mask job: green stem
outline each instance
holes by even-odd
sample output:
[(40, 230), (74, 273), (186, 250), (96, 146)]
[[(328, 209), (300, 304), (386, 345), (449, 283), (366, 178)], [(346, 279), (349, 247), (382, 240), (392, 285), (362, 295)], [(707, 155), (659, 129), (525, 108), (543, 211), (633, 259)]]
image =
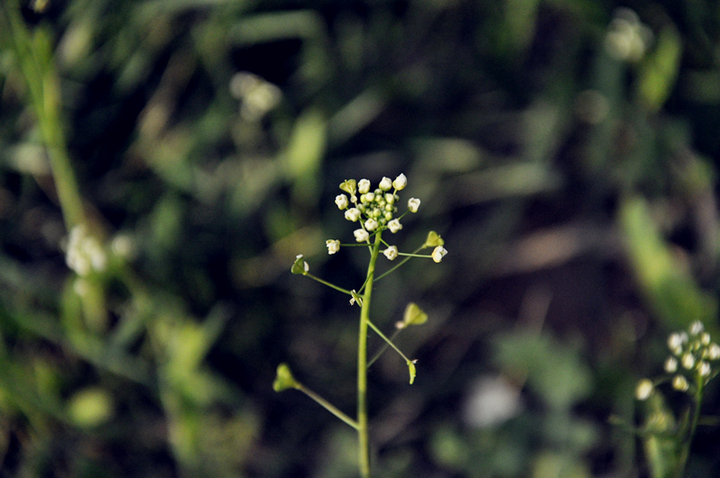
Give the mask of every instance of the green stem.
[(344, 293), (348, 295), (352, 295), (350, 291), (347, 290), (335, 285), (309, 273), (305, 273), (304, 276), (308, 277), (320, 283), (338, 291)]
[(392, 348), (407, 362), (411, 362), (411, 360), (406, 357), (393, 342), (389, 339), (371, 322), (367, 324)]
[(389, 339), (388, 343), (385, 343), (369, 361), (367, 367), (370, 368), (374, 362), (378, 360), (387, 349), (389, 346), (389, 342), (393, 342), (399, 334), (403, 329), (396, 329), (392, 335)]
[(329, 402), (317, 394), (300, 383), (296, 382), (295, 388), (304, 393), (323, 407), (344, 422), (357, 430), (360, 428), (357, 422), (345, 414)]
[(413, 255), (426, 248), (424, 244), (416, 249), (413, 253), (409, 255), (404, 253), (403, 256), (407, 256), (402, 261), (376, 278), (375, 280), (378, 281), (390, 274), (410, 260), (413, 256)]
[(68, 231), (72, 226), (85, 222), (85, 214), (81, 197), (69, 156), (62, 125), (60, 81), (53, 60), (52, 44), (49, 32), (42, 27), (30, 32), (22, 19), (17, 1), (5, 3), (13, 47), (23, 74), (27, 83), (31, 103), (45, 144), (60, 205)]
[(367, 405), (367, 337), (369, 322), (369, 316), (375, 269), (381, 243), (382, 243), (381, 232), (375, 234), (375, 239), (371, 251), (371, 256), (368, 268), (359, 326), (358, 350), (357, 403), (358, 437), (359, 466), (361, 478), (370, 478), (370, 454)]
[(678, 462), (676, 474), (676, 478), (682, 478), (686, 467), (690, 452), (692, 441), (698, 424), (702, 399), (702, 395), (704, 383), (704, 377), (698, 377), (697, 384), (698, 382), (697, 390), (693, 398), (693, 405), (692, 416), (690, 419), (690, 425), (687, 431), (687, 436), (681, 437), (682, 441), (682, 446)]

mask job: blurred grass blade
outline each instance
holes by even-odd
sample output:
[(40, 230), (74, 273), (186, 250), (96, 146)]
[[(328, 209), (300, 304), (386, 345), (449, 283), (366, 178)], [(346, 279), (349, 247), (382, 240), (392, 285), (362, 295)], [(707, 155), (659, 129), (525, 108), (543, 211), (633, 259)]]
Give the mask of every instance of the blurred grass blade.
[(696, 319), (708, 324), (715, 315), (717, 310), (717, 299), (702, 291), (681, 265), (673, 256), (667, 242), (663, 239), (657, 226), (652, 219), (647, 205), (644, 199), (637, 197), (623, 199), (620, 209), (620, 224), (625, 238), (628, 255), (642, 290), (649, 305), (670, 330), (684, 329)]

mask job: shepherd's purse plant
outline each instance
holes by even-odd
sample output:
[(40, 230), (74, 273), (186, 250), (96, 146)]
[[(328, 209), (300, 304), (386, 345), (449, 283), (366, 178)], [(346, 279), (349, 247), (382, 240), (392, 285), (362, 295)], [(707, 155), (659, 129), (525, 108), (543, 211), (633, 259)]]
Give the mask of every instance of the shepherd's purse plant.
[[(410, 325), (419, 325), (427, 321), (427, 314), (413, 302), (406, 306), (403, 320), (395, 324), (396, 330), (389, 339), (370, 319), (370, 309), (374, 284), (414, 257), (425, 258), (439, 263), (447, 253), (443, 239), (433, 231), (429, 232), (424, 243), (411, 253), (400, 252), (396, 246), (388, 243), (382, 236), (387, 231), (396, 235), (403, 227), (401, 221), (409, 213), (416, 213), (421, 205), (421, 199), (409, 198), (405, 212), (398, 216), (399, 194), (407, 185), (407, 177), (401, 173), (394, 181), (385, 176), (373, 190), (368, 179), (346, 180), (338, 186), (344, 192), (335, 198), (335, 203), (346, 219), (358, 226), (353, 232), (355, 243), (345, 244), (338, 239), (327, 239), (326, 244), (328, 254), (334, 255), (343, 247), (361, 247), (366, 249), (369, 255), (366, 279), (358, 288), (349, 290), (330, 283), (311, 274), (309, 265), (302, 255), (298, 255), (291, 268), (292, 274), (301, 274), (347, 295), (351, 306), (355, 305), (360, 307), (357, 359), (357, 410), (355, 419), (346, 414), (295, 379), (289, 366), (283, 363), (278, 366), (273, 388), (278, 392), (291, 388), (303, 392), (348, 425), (355, 429), (358, 435), (358, 464), (361, 477), (366, 478), (371, 474), (367, 403), (367, 369), (389, 347), (396, 351), (408, 366), (410, 385), (414, 382), (416, 374), (415, 360), (410, 359), (392, 342), (398, 333)], [(368, 328), (372, 330), (387, 343), (368, 361)], [(381, 253), (389, 261), (396, 261), (401, 255), (404, 259), (376, 278), (376, 264)], [(432, 254), (419, 254), (423, 250), (432, 248)]]
[[(699, 425), (717, 425), (717, 419), (700, 415), (704, 391), (709, 381), (719, 373), (718, 364), (720, 360), (720, 345), (713, 341), (702, 322), (694, 321), (686, 331), (673, 332), (668, 336), (667, 345), (670, 352), (664, 363), (665, 375), (655, 380), (644, 378), (637, 383), (635, 393), (636, 399), (644, 405), (645, 418), (642, 426), (635, 431), (643, 438), (645, 456), (652, 478), (684, 478), (693, 438)], [(673, 391), (687, 396), (686, 405), (678, 417), (668, 405), (659, 387), (668, 383)]]

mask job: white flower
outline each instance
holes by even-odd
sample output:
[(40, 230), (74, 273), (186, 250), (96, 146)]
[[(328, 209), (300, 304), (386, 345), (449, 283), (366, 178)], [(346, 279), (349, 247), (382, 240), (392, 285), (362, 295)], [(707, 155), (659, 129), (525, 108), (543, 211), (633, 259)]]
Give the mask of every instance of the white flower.
[(396, 218), (389, 221), (387, 225), (388, 227), (392, 233), (397, 233), (403, 227), (399, 221), (400, 220)]
[(711, 372), (711, 368), (709, 363), (707, 362), (701, 361), (698, 368), (699, 374), (704, 377), (705, 377), (709, 376)]
[(361, 214), (360, 210), (356, 208), (351, 208), (346, 211), (345, 210), (344, 218), (350, 221), (355, 222), (360, 218)]
[(407, 184), (407, 179), (405, 175), (401, 173), (393, 182), (392, 184), (395, 189), (399, 191), (405, 188)]
[(361, 179), (358, 184), (358, 192), (361, 194), (365, 194), (369, 191), (371, 184), (369, 180), (367, 179)]
[(668, 346), (671, 351), (676, 355), (680, 354), (682, 350), (682, 346), (686, 343), (688, 339), (687, 334), (683, 333), (672, 333), (668, 338)]
[(432, 254), (432, 258), (434, 262), (438, 263), (442, 262), (443, 257), (449, 252), (441, 246), (437, 246), (433, 251)]
[(643, 401), (647, 399), (652, 395), (654, 388), (653, 382), (648, 379), (643, 379), (638, 382), (635, 392), (635, 395), (638, 400)]
[(388, 191), (392, 187), (392, 183), (391, 179), (387, 177), (383, 177), (379, 184), (379, 188), (384, 191)]
[(391, 260), (391, 261), (395, 259), (398, 255), (398, 251), (396, 246), (392, 245), (394, 246), (391, 246), (387, 249), (383, 251), (383, 253), (387, 259)]
[(701, 342), (704, 346), (708, 346), (710, 344), (711, 338), (710, 334), (706, 332), (704, 333), (702, 333), (700, 337)]
[(669, 373), (673, 373), (676, 372), (678, 363), (676, 358), (671, 356), (666, 359), (664, 366), (665, 371)]
[(332, 255), (338, 252), (340, 248), (340, 241), (338, 240), (332, 240), (328, 239), (330, 240), (326, 240), (326, 246), (328, 249), (328, 255)]
[(688, 352), (687, 352), (682, 356), (681, 361), (681, 363), (684, 368), (688, 370), (690, 370), (695, 364), (695, 360), (692, 354)]
[(354, 231), (354, 235), (356, 239), (357, 242), (367, 242), (369, 238), (369, 234), (366, 230), (362, 229), (358, 229)]
[(410, 198), (408, 201), (408, 208), (412, 213), (416, 213), (418, 210), (420, 206), (421, 202), (421, 200), (417, 198)]
[(375, 219), (371, 218), (365, 222), (365, 227), (367, 231), (373, 231), (378, 228), (378, 223)]
[(677, 375), (672, 379), (672, 384), (673, 388), (679, 391), (687, 391), (689, 387), (689, 385), (685, 377), (681, 375)]
[(86, 276), (92, 271), (102, 271), (106, 269), (107, 263), (107, 256), (105, 251), (99, 241), (93, 236), (88, 233), (84, 225), (81, 224), (73, 227), (69, 235), (66, 256), (66, 264), (80, 276)]
[(692, 335), (697, 335), (699, 334), (704, 330), (704, 326), (702, 322), (698, 320), (695, 320), (691, 325), (689, 329), (689, 330)]
[(720, 345), (719, 345), (715, 343), (711, 343), (708, 348), (707, 355), (708, 359), (712, 360), (716, 360), (720, 358)]
[(336, 196), (335, 201), (336, 204), (340, 210), (343, 210), (347, 208), (349, 203), (348, 204), (348, 199), (346, 195), (342, 194)]

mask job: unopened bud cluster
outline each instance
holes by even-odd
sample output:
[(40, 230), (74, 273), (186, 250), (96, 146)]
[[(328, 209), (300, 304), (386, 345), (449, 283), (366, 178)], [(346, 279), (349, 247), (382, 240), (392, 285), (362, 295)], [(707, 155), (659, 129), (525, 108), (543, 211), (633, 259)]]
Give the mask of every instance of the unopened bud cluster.
[[(712, 364), (720, 360), (720, 345), (712, 341), (709, 333), (705, 331), (704, 326), (701, 321), (695, 321), (690, 326), (687, 331), (675, 332), (669, 335), (667, 343), (670, 353), (664, 364), (664, 368), (667, 373), (672, 375), (671, 384), (674, 389), (683, 392), (690, 391), (693, 384), (702, 387), (719, 372), (713, 369)], [(647, 379), (643, 379), (638, 384), (636, 391), (636, 398), (643, 400), (647, 399), (653, 392), (653, 383)]]
[[(386, 176), (381, 180), (377, 188), (371, 190), (371, 182), (365, 178), (358, 181), (353, 179), (347, 180), (340, 184), (340, 189), (349, 195), (341, 194), (336, 197), (335, 202), (340, 210), (345, 210), (345, 218), (352, 222), (359, 222), (361, 227), (353, 232), (357, 242), (365, 242), (369, 241), (370, 234), (380, 228), (388, 228), (392, 233), (396, 233), (403, 228), (398, 218), (394, 218), (399, 200), (398, 192), (406, 187), (407, 179), (404, 174), (400, 174), (394, 181)], [(408, 208), (412, 213), (417, 212), (420, 205), (420, 200), (416, 198), (411, 198), (408, 203)], [(329, 239), (327, 242), (329, 254), (334, 254), (337, 250)]]
[[(400, 199), (398, 193), (407, 186), (407, 178), (402, 173), (393, 180), (384, 176), (374, 190), (369, 179), (362, 179), (358, 182), (354, 179), (345, 180), (339, 187), (345, 194), (336, 195), (335, 203), (339, 209), (345, 211), (344, 216), (346, 220), (357, 223), (361, 226), (352, 232), (358, 243), (369, 242), (372, 234), (387, 229), (394, 234), (400, 231), (403, 227), (400, 221), (401, 217), (395, 217)], [(447, 252), (439, 242), (430, 257), (436, 262), (440, 263)], [(327, 239), (326, 246), (330, 255), (338, 252), (341, 246), (340, 240), (335, 239)], [(410, 198), (407, 203), (407, 210), (412, 213), (416, 213), (421, 205), (421, 200), (417, 198)], [(382, 252), (386, 258), (392, 261), (400, 254), (396, 246), (390, 246)]]

